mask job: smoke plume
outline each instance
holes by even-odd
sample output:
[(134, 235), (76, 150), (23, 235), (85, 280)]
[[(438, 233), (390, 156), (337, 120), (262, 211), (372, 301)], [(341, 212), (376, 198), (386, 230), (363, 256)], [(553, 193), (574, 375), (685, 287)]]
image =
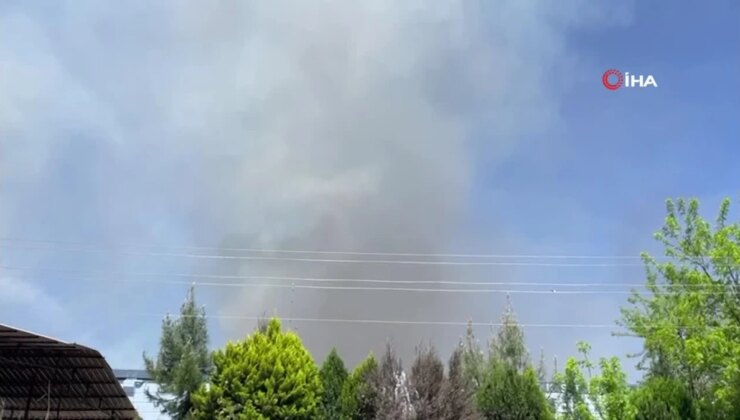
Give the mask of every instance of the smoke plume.
[[(277, 1), (273, 2), (124, 3), (111, 7), (98, 2), (62, 2), (48, 9), (28, 11), (6, 5), (0, 16), (0, 174), (4, 206), (0, 230), (6, 236), (64, 239), (81, 238), (98, 242), (171, 245), (214, 244), (218, 246), (278, 249), (445, 253), (461, 243), (496, 243), (489, 239), (458, 236), (472, 195), (474, 177), (516, 154), (535, 149), (558, 123), (559, 75), (577, 63), (567, 47), (567, 32), (578, 25), (614, 20), (590, 2), (398, 2)], [(477, 307), (493, 305), (466, 295), (291, 289), (209, 289), (209, 314), (254, 316), (264, 312), (287, 316), (359, 319), (465, 320)], [(480, 271), (428, 266), (270, 261), (227, 261), (166, 262), (168, 268), (227, 274), (414, 280), (481, 278)], [(334, 343), (354, 363), (369, 349), (379, 350), (392, 337), (405, 357), (423, 337), (442, 344), (444, 355), (462, 329), (442, 332), (431, 327), (295, 323), (308, 345), (319, 357)], [(227, 337), (237, 338), (249, 331), (254, 323), (229, 320), (220, 323)], [(115, 262), (125, 267), (156, 267), (160, 262)]]

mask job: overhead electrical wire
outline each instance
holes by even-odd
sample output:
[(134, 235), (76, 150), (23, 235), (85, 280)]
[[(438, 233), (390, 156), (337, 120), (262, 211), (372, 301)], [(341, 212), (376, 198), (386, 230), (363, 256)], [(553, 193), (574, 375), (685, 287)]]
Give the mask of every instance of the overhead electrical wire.
[[(43, 244), (66, 247), (78, 247), (104, 249), (118, 249), (122, 248), (135, 249), (160, 249), (233, 252), (274, 253), (330, 255), (386, 256), (445, 258), (510, 258), (533, 259), (641, 259), (641, 256), (631, 255), (555, 255), (478, 253), (434, 253), (412, 252), (377, 252), (355, 251), (290, 249), (280, 249), (237, 247), (178, 246), (180, 247), (148, 245), (110, 245), (75, 242), (46, 240), (12, 238), (2, 237), (0, 242), (20, 243)], [(0, 247), (5, 246), (0, 243)]]
[[(163, 278), (181, 278), (196, 279), (269, 280), (314, 283), (365, 283), (410, 285), (415, 284), (461, 286), (506, 286), (529, 287), (565, 287), (570, 288), (577, 287), (594, 288), (598, 287), (611, 288), (619, 287), (646, 288), (645, 283), (547, 282), (531, 282), (513, 281), (509, 282), (483, 281), (424, 280), (401, 280), (357, 278), (334, 278), (282, 276), (248, 275), (231, 275), (184, 273), (121, 272), (54, 268), (37, 268), (0, 265), (0, 269), (30, 273), (37, 271), (45, 272), (46, 271), (78, 274), (90, 276), (101, 276), (89, 279), (76, 277), (81, 280), (95, 280), (101, 277), (112, 277), (123, 279), (128, 282), (155, 283), (216, 285), (226, 287), (235, 287), (245, 283), (193, 282), (157, 280)], [(718, 286), (710, 285), (694, 284), (696, 285), (684, 285), (680, 287), (695, 288), (712, 288)], [(135, 280), (130, 278), (155, 278), (148, 280)], [(625, 294), (631, 292), (625, 290)]]
[[(491, 289), (469, 288), (462, 289), (446, 288), (426, 288), (392, 287), (346, 286), (331, 286), (298, 284), (252, 283), (201, 282), (194, 282), (174, 280), (150, 279), (113, 279), (109, 281), (124, 283), (157, 284), (191, 285), (201, 287), (246, 288), (274, 288), (281, 289), (332, 290), (340, 291), (391, 292), (427, 293), (461, 293), (484, 294), (519, 294), (552, 295), (632, 295), (635, 291), (611, 290), (559, 290), (555, 289), (543, 290), (503, 289)], [(720, 293), (711, 291), (696, 291), (691, 293), (702, 295), (714, 295)], [(77, 280), (88, 281), (98, 280), (91, 278), (66, 278), (62, 280), (69, 281)]]
[[(423, 288), (393, 287), (336, 286), (303, 285), (295, 284), (253, 283), (225, 283), (173, 281), (159, 280), (150, 281), (142, 280), (138, 281), (134, 280), (132, 282), (148, 283), (177, 284), (210, 287), (230, 287), (235, 288), (244, 287), (271, 288), (300, 289), (329, 290), (358, 291), (366, 291), (428, 293), (467, 293), (482, 294), (486, 293), (555, 295), (606, 295), (610, 294), (633, 295), (633, 291), (605, 290), (559, 290), (555, 289), (547, 290), (496, 289), (445, 289)], [(716, 292), (695, 291), (694, 294), (705, 295), (714, 295), (720, 293)]]
[[(47, 249), (74, 252), (89, 252), (147, 256), (217, 260), (272, 261), (351, 264), (387, 264), (453, 266), (511, 266), (534, 267), (643, 267), (643, 262), (561, 262), (565, 260), (614, 260), (621, 261), (640, 260), (640, 256), (614, 255), (545, 255), (523, 254), (479, 254), (398, 252), (375, 252), (281, 249), (204, 247), (110, 246), (105, 246), (58, 241), (0, 238), (0, 248), (13, 249)], [(116, 282), (190, 285), (201, 287), (242, 287), (373, 292), (380, 292), (501, 294), (576, 295), (632, 294), (634, 291), (612, 290), (560, 290), (555, 288), (610, 288), (619, 287), (646, 288), (645, 283), (549, 282), (499, 282), (432, 280), (408, 280), (282, 276), (202, 274), (198, 273), (155, 273), (102, 271), (56, 268), (4, 266), (0, 264), (0, 269), (21, 271), (24, 275), (39, 272), (83, 273), (92, 276), (112, 277)], [(296, 317), (290, 316), (282, 320), (289, 322), (457, 326), (501, 326), (501, 323), (491, 322), (427, 321)], [(490, 288), (460, 288), (404, 287), (300, 284), (301, 283), (364, 283), (413, 285), (545, 287), (550, 290), (534, 290)], [(520, 327), (543, 328), (612, 328), (620, 326), (612, 324), (521, 323)], [(291, 284), (168, 280), (165, 278), (277, 281), (289, 281)], [(206, 315), (210, 319), (262, 320), (266, 316), (223, 315)], [(399, 257), (378, 259), (309, 257), (313, 255), (325, 256), (380, 257)], [(277, 254), (284, 255), (220, 255), (206, 252)], [(151, 313), (133, 313), (133, 315), (162, 317), (170, 315)], [(712, 288), (717, 285), (681, 285), (680, 287)], [(697, 290), (697, 294), (714, 294), (719, 292)], [(96, 280), (96, 278), (76, 278), (69, 280)], [(163, 249), (185, 251), (181, 252), (162, 252)], [(559, 260), (551, 262), (516, 260)], [(740, 266), (740, 264), (726, 264), (726, 266)], [(670, 257), (655, 257), (659, 260)], [(498, 261), (479, 261), (483, 259)]]
[[(563, 291), (553, 290), (531, 290), (509, 289), (450, 289), (428, 288), (386, 287), (344, 286), (332, 286), (264, 283), (224, 283), (202, 282), (170, 281), (164, 280), (119, 280), (123, 282), (190, 285), (208, 287), (255, 288), (275, 288), (292, 289), (358, 291), (399, 292), (422, 293), (462, 293), (489, 294), (493, 293), (508, 294), (538, 294), (551, 295), (555, 294), (568, 295), (591, 294), (633, 294), (629, 291), (597, 290), (592, 291), (578, 290), (567, 290)], [(707, 292), (697, 292), (700, 293), (709, 293)]]
[(183, 252), (155, 252), (151, 250), (169, 250), (202, 251), (283, 254), (326, 255), (340, 255), (386, 257), (412, 257), (435, 258), (480, 259), (569, 259), (577, 260), (581, 259), (615, 259), (619, 260), (642, 259), (638, 256), (618, 255), (614, 256), (602, 255), (549, 255), (515, 254), (449, 253), (393, 252), (375, 252), (353, 251), (248, 248), (208, 247), (174, 247), (156, 246), (96, 245), (73, 242), (38, 240), (31, 240), (12, 238), (0, 238), (0, 247), (24, 249), (52, 249), (65, 251), (125, 253), (125, 254), (193, 258), (238, 259), (270, 259), (294, 261), (338, 262), (419, 263), (485, 263), (487, 262), (463, 261), (459, 262), (451, 261), (415, 261), (392, 259), (394, 260), (316, 258), (300, 258), (280, 256), (202, 254)]
[[(281, 261), (315, 263), (359, 264), (467, 266), (512, 266), (535, 267), (644, 267), (644, 262), (552, 262), (530, 261), (451, 261), (429, 260), (433, 258), (474, 259), (506, 259), (519, 260), (523, 259), (558, 260), (640, 260), (640, 256), (612, 255), (545, 255), (523, 254), (466, 254), (379, 252), (337, 251), (282, 249), (239, 248), (193, 247), (121, 246), (104, 246), (83, 244), (70, 242), (31, 240), (0, 238), (0, 248), (23, 249), (49, 249), (67, 252), (77, 252), (106, 253), (158, 257), (222, 260), (267, 261)], [(307, 257), (256, 255), (231, 255), (184, 252), (140, 251), (143, 249), (174, 249), (196, 251), (244, 252), (255, 253), (322, 255), (380, 256), (389, 257), (420, 257), (428, 259), (374, 259)], [(714, 264), (729, 267), (740, 267), (740, 264)], [(652, 257), (656, 260), (668, 259), (671, 257)]]
[[(500, 322), (481, 322), (449, 321), (425, 321), (403, 320), (358, 319), (338, 318), (320, 318), (300, 317), (286, 318), (280, 317), (281, 321), (308, 322), (323, 323), (347, 323), (370, 324), (421, 325), (452, 326), (464, 326), (468, 325), (477, 326), (503, 326), (504, 324)], [(556, 328), (613, 328), (620, 326), (613, 324), (570, 324), (548, 323), (517, 323), (518, 326), (525, 327)], [(226, 319), (253, 320), (258, 321), (270, 318), (267, 316), (223, 315), (203, 315), (207, 319)], [(180, 318), (187, 316), (155, 313), (133, 313), (133, 315), (142, 316)]]
[[(280, 317), (280, 321), (286, 321), (313, 323), (339, 323), (362, 324), (399, 325), (459, 326), (465, 326), (470, 325), (476, 327), (500, 327), (508, 324), (500, 322), (447, 321), (388, 320), (376, 319), (327, 318), (300, 317), (286, 318)], [(593, 328), (597, 329), (608, 328), (623, 328), (617, 323), (603, 324), (567, 323), (521, 323), (517, 322), (517, 326), (527, 328)], [(249, 320), (255, 321), (268, 320), (272, 317), (265, 315), (259, 316), (237, 315), (220, 314), (222, 315), (203, 315), (205, 319), (216, 319)], [(156, 313), (138, 312), (130, 315), (149, 317), (158, 317), (162, 318), (167, 317), (173, 318), (192, 317), (200, 317), (201, 315), (196, 315), (188, 316)], [(676, 325), (666, 325), (676, 328), (690, 329), (693, 328), (708, 328), (704, 326)]]
[[(313, 258), (253, 255), (229, 255), (157, 252), (123, 251), (114, 251), (102, 249), (82, 249), (54, 248), (61, 251), (82, 252), (109, 253), (125, 255), (132, 255), (158, 257), (182, 258), (218, 260), (255, 261), (277, 261), (319, 263), (349, 264), (416, 265), (459, 266), (513, 266), (536, 267), (616, 267), (620, 266), (627, 267), (642, 267), (644, 263), (575, 263), (541, 262), (501, 261), (444, 261), (422, 260), (380, 259), (352, 259), (330, 258)], [(8, 245), (0, 244), (0, 247), (9, 247)]]

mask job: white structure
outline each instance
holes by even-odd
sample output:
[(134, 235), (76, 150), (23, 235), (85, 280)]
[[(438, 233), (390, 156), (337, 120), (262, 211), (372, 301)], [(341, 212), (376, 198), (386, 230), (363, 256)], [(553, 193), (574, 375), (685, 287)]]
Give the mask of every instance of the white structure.
[(115, 375), (121, 384), (132, 403), (143, 420), (169, 420), (170, 417), (161, 413), (159, 409), (150, 402), (145, 393), (147, 389), (151, 393), (155, 393), (158, 389), (158, 385), (152, 381), (150, 375), (144, 370), (114, 370)]
[[(566, 412), (563, 408), (563, 396), (562, 389), (559, 389), (551, 383), (547, 382), (540, 385), (549, 401), (553, 403), (555, 407), (555, 414), (560, 415), (564, 414)], [(587, 397), (585, 401), (586, 405), (591, 413), (595, 415), (597, 413), (596, 408), (590, 398)]]

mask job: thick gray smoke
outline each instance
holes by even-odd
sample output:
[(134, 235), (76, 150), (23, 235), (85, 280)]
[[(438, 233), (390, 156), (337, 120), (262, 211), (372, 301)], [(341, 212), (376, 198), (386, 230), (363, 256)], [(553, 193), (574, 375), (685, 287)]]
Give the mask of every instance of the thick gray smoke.
[[(93, 237), (117, 243), (209, 244), (266, 248), (400, 252), (446, 252), (456, 244), (493, 243), (487, 239), (458, 237), (475, 175), (521, 151), (539, 147), (531, 138), (542, 138), (558, 125), (559, 76), (578, 63), (568, 50), (565, 36), (574, 25), (610, 20), (589, 2), (562, 3), (509, 1), (485, 2), (362, 2), (195, 2), (188, 5), (69, 3), (31, 13), (8, 7), (0, 17), (1, 38), (14, 40), (0, 45), (0, 114), (2, 194), (26, 205), (44, 196), (57, 208), (37, 210), (46, 222), (32, 228), (19, 226), (33, 216), (7, 204), (0, 225), (2, 232), (42, 238)], [(464, 320), (495, 304), (465, 295), (245, 288), (210, 291), (209, 313), (253, 316), (265, 312), (285, 316), (371, 319)], [(353, 363), (370, 349), (380, 350), (386, 338), (393, 338), (405, 357), (423, 337), (440, 343), (445, 353), (462, 330), (412, 327), (295, 324), (319, 358), (334, 343)], [(279, 262), (219, 263), (195, 264), (194, 271), (315, 277), (403, 279), (464, 279), (471, 271), (419, 266)], [(253, 323), (223, 321), (228, 337), (238, 337), (249, 331)]]

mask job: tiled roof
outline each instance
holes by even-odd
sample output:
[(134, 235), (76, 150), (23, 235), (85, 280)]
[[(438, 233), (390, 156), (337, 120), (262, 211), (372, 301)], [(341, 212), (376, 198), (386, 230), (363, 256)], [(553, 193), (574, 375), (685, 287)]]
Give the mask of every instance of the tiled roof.
[(41, 419), (45, 418), (54, 419), (133, 419), (137, 417), (137, 413), (110, 367), (98, 351), (78, 344), (64, 342), (0, 324), (0, 408), (3, 418), (20, 418)]

